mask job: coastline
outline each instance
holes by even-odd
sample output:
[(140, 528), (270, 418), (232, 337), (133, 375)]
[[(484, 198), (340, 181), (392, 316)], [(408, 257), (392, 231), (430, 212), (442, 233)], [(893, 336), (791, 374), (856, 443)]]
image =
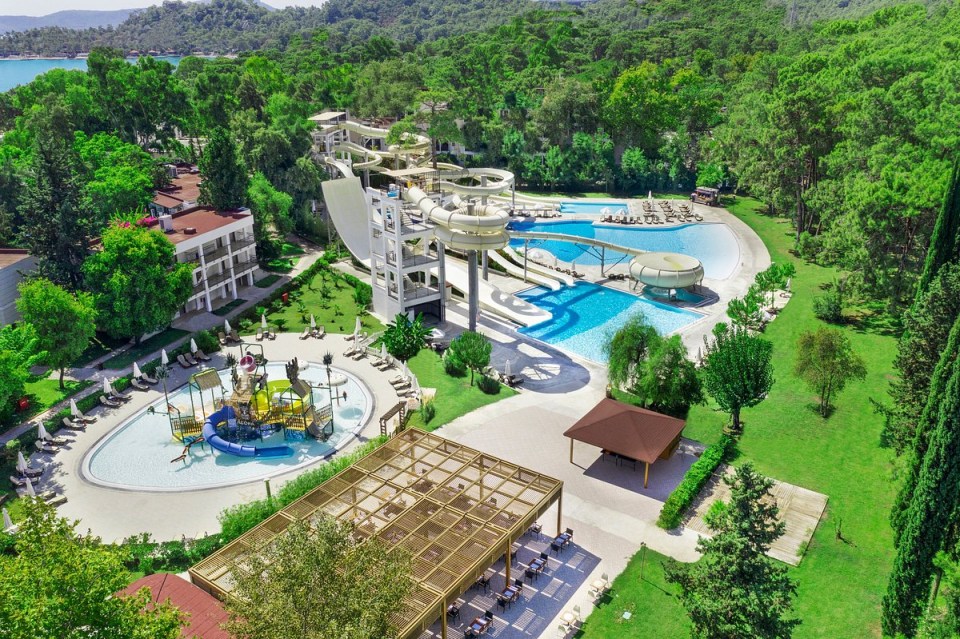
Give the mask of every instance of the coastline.
[[(59, 56), (44, 56), (18, 55), (0, 56), (0, 62), (7, 61), (56, 61), (87, 60), (89, 53), (81, 53), (73, 57)], [(185, 55), (173, 53), (165, 53), (154, 55), (150, 54), (138, 55), (126, 55), (124, 59), (136, 59), (142, 57), (153, 57), (158, 59), (173, 58), (195, 57), (206, 58), (236, 58), (238, 54), (193, 53)]]

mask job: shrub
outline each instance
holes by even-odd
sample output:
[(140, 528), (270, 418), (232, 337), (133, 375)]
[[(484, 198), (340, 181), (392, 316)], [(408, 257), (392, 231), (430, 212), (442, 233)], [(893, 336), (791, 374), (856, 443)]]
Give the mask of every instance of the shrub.
[(665, 502), (657, 521), (658, 526), (667, 530), (675, 528), (680, 525), (683, 515), (696, 498), (700, 491), (716, 469), (726, 458), (731, 451), (735, 441), (728, 436), (724, 435), (716, 443), (706, 449), (701, 456), (689, 469), (680, 483), (669, 496)]
[(499, 394), (501, 386), (498, 380), (483, 374), (477, 381), (478, 388), (484, 393), (490, 395)]
[(454, 352), (448, 350), (443, 358), (444, 370), (449, 376), (460, 378), (465, 376), (467, 371), (466, 365), (458, 358)]
[(21, 449), (21, 443), (18, 439), (14, 439), (7, 442), (4, 446), (4, 458), (9, 461), (13, 461), (17, 458), (17, 454)]
[(435, 405), (433, 401), (429, 401), (421, 405), (419, 410), (421, 418), (424, 424), (427, 424), (435, 417), (436, 411)]
[(842, 287), (838, 283), (834, 282), (822, 296), (818, 296), (813, 299), (813, 310), (816, 317), (826, 322), (835, 324), (843, 322), (843, 294)]
[(210, 353), (219, 351), (221, 347), (217, 337), (212, 331), (199, 331), (193, 337), (197, 344), (198, 348), (208, 354)]

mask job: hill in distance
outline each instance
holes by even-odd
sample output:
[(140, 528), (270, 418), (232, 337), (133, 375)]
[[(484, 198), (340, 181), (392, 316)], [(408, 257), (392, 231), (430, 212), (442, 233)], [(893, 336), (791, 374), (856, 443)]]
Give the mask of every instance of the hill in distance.
[(56, 27), (72, 29), (83, 29), (95, 27), (117, 26), (127, 19), (136, 9), (122, 9), (110, 11), (78, 10), (65, 10), (42, 16), (0, 16), (0, 33), (47, 27)]

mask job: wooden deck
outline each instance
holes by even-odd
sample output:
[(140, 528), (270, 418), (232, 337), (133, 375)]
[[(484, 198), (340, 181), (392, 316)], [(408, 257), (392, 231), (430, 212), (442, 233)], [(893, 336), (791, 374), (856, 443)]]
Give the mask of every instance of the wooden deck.
[[(780, 511), (780, 519), (786, 523), (785, 533), (772, 546), (768, 552), (769, 556), (794, 566), (799, 565), (807, 545), (814, 533), (827, 503), (828, 496), (789, 484), (775, 480), (771, 491)], [(723, 465), (703, 489), (691, 508), (684, 526), (705, 536), (710, 536), (710, 531), (703, 519), (712, 503), (719, 499), (729, 500), (730, 490), (726, 483), (721, 480), (721, 474), (732, 474), (734, 469)]]

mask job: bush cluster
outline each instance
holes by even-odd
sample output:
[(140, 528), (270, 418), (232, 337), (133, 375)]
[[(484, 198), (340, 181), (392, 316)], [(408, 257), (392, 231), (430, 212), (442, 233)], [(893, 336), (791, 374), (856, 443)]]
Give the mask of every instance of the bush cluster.
[(501, 385), (498, 380), (495, 379), (486, 375), (481, 375), (477, 381), (478, 388), (484, 393), (490, 395), (499, 394)]
[(224, 542), (220, 533), (193, 540), (182, 540), (162, 542), (154, 542), (147, 532), (137, 536), (128, 538), (123, 541), (120, 547), (127, 569), (147, 575), (157, 572), (182, 572), (223, 546)]
[(700, 491), (720, 464), (724, 461), (732, 450), (735, 440), (724, 434), (716, 443), (706, 449), (701, 456), (689, 469), (680, 483), (669, 496), (663, 506), (657, 522), (658, 526), (667, 530), (675, 528), (680, 525), (683, 515), (696, 498)]
[(466, 376), (467, 370), (466, 364), (463, 363), (452, 350), (447, 350), (443, 358), (444, 371), (448, 376), (460, 378)]

